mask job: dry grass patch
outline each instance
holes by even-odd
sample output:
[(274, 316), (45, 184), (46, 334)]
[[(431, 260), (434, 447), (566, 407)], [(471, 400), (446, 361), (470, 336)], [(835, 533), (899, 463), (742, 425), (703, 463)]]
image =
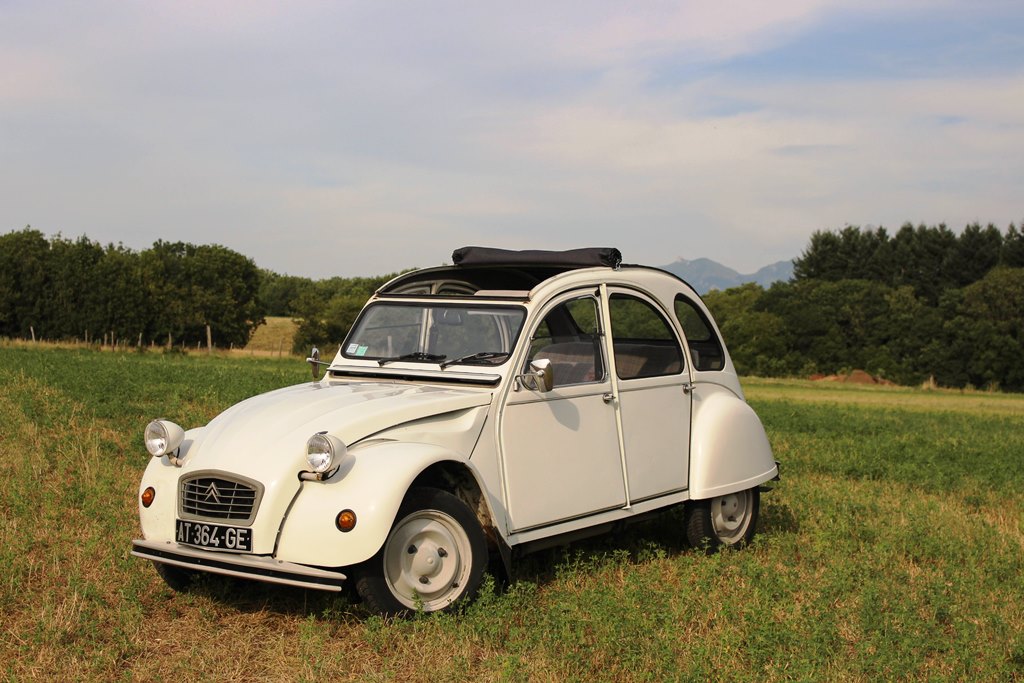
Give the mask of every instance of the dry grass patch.
[(298, 327), (297, 323), (290, 317), (279, 317), (267, 316), (265, 324), (256, 328), (244, 350), (244, 353), (258, 353), (276, 355), (290, 355), (293, 344), (295, 333)]
[(941, 389), (925, 390), (894, 386), (828, 385), (802, 380), (776, 380), (760, 378), (744, 379), (743, 387), (748, 399), (844, 404), (870, 406), (922, 412), (947, 412), (990, 415), (995, 414), (1018, 416), (1024, 414), (1024, 395), (972, 390)]

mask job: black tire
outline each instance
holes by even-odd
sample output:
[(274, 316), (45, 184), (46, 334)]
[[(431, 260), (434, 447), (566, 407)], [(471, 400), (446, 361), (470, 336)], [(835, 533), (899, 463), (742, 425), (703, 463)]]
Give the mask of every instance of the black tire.
[(356, 588), (368, 609), (384, 616), (403, 616), (420, 609), (425, 612), (446, 611), (474, 600), (489, 560), (486, 538), (472, 510), (462, 500), (447, 492), (433, 488), (413, 488), (406, 496), (387, 539), (375, 556), (356, 569)]
[(691, 501), (686, 505), (685, 522), (687, 540), (691, 546), (712, 553), (723, 547), (741, 547), (750, 543), (754, 535), (759, 514), (759, 489), (755, 487), (743, 491), (703, 500)]
[(170, 588), (177, 592), (185, 592), (190, 589), (197, 575), (197, 572), (179, 567), (158, 562), (153, 562), (156, 572)]

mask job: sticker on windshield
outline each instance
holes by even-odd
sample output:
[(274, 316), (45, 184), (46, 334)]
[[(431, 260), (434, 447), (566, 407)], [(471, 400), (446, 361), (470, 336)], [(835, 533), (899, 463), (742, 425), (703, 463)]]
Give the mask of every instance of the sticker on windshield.
[(358, 344), (352, 343), (347, 347), (346, 354), (351, 355), (356, 354), (357, 350), (360, 346)]
[(368, 345), (360, 345), (355, 352), (355, 356), (363, 356), (367, 353), (368, 349)]

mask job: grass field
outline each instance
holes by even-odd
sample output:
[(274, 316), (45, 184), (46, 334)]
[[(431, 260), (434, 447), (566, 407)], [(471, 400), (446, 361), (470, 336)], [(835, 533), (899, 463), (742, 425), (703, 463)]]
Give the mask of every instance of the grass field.
[(129, 556), (130, 540), (138, 535), (136, 485), (147, 460), (140, 433), (149, 418), (164, 416), (189, 426), (204, 422), (235, 401), (256, 392), (308, 379), (308, 367), (295, 359), (117, 353), (0, 345), (0, 669), (7, 680), (396, 680), (425, 681), (738, 680), (1024, 680), (1024, 396), (824, 385), (805, 382), (749, 381), (747, 397), (762, 417), (783, 470), (783, 480), (764, 498), (759, 536), (749, 549), (707, 556), (685, 549), (675, 513), (617, 536), (533, 555), (519, 567), (518, 580), (505, 590), (488, 589), (462, 616), (430, 616), (394, 623), (370, 616), (348, 597), (209, 577), (188, 595), (166, 589), (149, 564)]
[(245, 349), (246, 352), (253, 352), (265, 355), (270, 354), (286, 356), (290, 354), (297, 325), (291, 317), (280, 317), (268, 316), (263, 324), (256, 328)]

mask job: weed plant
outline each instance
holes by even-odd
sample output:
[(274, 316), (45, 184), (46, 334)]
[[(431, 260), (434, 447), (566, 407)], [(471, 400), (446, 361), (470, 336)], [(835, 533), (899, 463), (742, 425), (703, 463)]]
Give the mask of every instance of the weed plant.
[(206, 576), (190, 593), (174, 593), (161, 582), (149, 564), (128, 555), (132, 538), (138, 537), (137, 488), (147, 457), (141, 442), (142, 427), (152, 417), (166, 417), (188, 426), (204, 423), (226, 407), (254, 393), (308, 380), (308, 367), (295, 359), (212, 357), (0, 347), (0, 668), (7, 680), (316, 680), (403, 681), (1024, 680), (1024, 500), (1024, 400), (1022, 396), (898, 389), (826, 387), (800, 382), (748, 382), (748, 399), (762, 417), (784, 477), (763, 499), (760, 532), (751, 548), (709, 556), (684, 547), (680, 512), (672, 511), (627, 532), (526, 557), (508, 587), (488, 580), (478, 601), (460, 613), (392, 621), (369, 615), (352, 597)]

